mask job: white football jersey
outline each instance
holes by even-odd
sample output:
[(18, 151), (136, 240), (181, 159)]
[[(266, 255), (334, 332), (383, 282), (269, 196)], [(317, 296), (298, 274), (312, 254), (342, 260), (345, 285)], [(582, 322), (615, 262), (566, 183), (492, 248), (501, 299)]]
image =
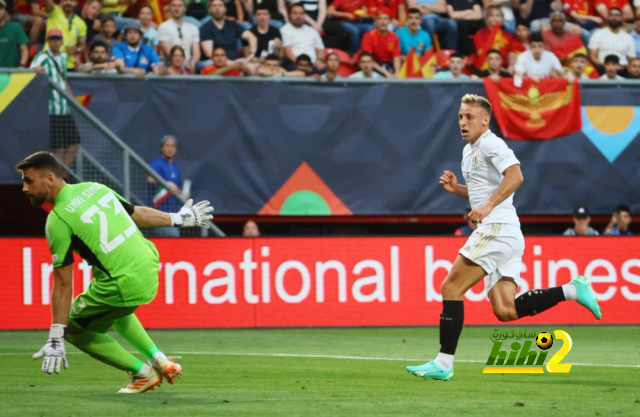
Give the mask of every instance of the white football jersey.
[[(461, 166), (464, 179), (468, 188), (469, 199), (471, 207), (475, 209), (485, 203), (497, 189), (503, 178), (502, 173), (509, 167), (520, 163), (512, 151), (503, 140), (488, 130), (473, 144), (467, 144), (463, 151), (463, 157)], [(521, 225), (513, 203), (513, 194), (512, 194), (492, 210), (488, 216), (482, 221), (483, 224), (500, 223), (515, 225)]]

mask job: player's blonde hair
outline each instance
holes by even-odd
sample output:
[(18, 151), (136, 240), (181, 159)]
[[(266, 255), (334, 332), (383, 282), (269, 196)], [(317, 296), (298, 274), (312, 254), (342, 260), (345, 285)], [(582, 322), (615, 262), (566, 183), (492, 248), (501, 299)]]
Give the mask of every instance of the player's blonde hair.
[(479, 95), (473, 94), (465, 94), (461, 100), (461, 104), (474, 104), (479, 106), (485, 109), (491, 118), (492, 112), (492, 107), (489, 101), (484, 97)]

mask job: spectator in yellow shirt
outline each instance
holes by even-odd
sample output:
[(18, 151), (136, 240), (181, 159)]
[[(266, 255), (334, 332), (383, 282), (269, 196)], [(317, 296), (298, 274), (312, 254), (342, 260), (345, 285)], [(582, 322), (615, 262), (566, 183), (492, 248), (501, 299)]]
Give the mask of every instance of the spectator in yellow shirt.
[(47, 33), (52, 29), (59, 29), (63, 35), (63, 42), (61, 48), (61, 52), (66, 52), (67, 56), (67, 70), (74, 71), (76, 67), (76, 56), (81, 56), (86, 48), (87, 25), (80, 16), (76, 15), (74, 10), (77, 5), (77, 0), (60, 0), (60, 5), (54, 4), (53, 0), (44, 0), (45, 11), (47, 12)]

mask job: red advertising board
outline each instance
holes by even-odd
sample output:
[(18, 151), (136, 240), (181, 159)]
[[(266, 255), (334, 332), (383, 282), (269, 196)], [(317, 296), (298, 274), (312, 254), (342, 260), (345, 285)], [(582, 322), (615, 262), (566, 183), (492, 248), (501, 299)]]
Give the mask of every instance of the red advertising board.
[[(158, 295), (151, 304), (139, 307), (138, 314), (145, 327), (152, 328), (360, 326), (437, 325), (441, 309), (440, 285), (465, 238), (432, 237), (401, 237), (373, 238), (286, 238), (160, 239), (154, 240), (161, 254)], [(586, 309), (573, 302), (566, 302), (538, 316), (522, 319), (521, 324), (621, 324), (640, 323), (640, 239), (629, 237), (604, 237), (590, 238), (558, 237), (538, 238), (526, 238), (521, 289), (546, 288), (567, 283), (574, 275), (583, 274), (590, 278), (601, 303), (603, 319), (597, 322)], [(45, 329), (50, 323), (51, 258), (45, 239), (0, 239), (0, 252), (4, 254), (3, 283), (4, 295), (0, 310), (0, 329)], [(465, 295), (465, 324), (498, 324), (480, 283)], [(79, 259), (75, 262), (74, 286), (76, 295), (91, 281), (91, 268)]]

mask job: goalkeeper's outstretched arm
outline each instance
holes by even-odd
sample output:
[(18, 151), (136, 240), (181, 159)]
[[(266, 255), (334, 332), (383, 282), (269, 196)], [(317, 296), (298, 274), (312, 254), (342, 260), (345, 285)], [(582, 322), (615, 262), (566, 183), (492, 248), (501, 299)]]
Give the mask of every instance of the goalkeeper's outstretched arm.
[(207, 200), (199, 202), (194, 205), (190, 198), (178, 213), (165, 213), (149, 207), (141, 206), (136, 205), (131, 217), (138, 227), (191, 227), (196, 226), (204, 228), (209, 228), (209, 224), (205, 221), (213, 219), (212, 213), (214, 209)]

